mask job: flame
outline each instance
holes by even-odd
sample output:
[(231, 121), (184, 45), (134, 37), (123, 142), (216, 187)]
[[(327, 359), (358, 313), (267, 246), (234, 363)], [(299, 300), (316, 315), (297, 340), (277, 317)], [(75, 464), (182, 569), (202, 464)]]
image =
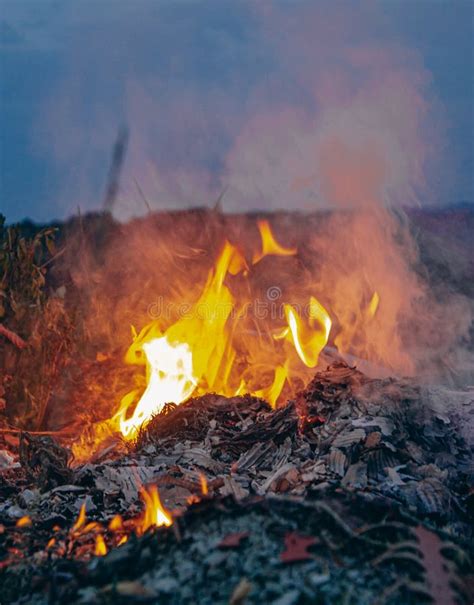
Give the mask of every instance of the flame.
[(123, 528), (123, 524), (122, 517), (118, 514), (113, 517), (109, 523), (108, 527), (110, 531), (114, 532), (121, 531)]
[(138, 535), (141, 535), (147, 531), (151, 527), (171, 526), (173, 522), (171, 515), (162, 505), (156, 485), (152, 485), (147, 488), (143, 488), (140, 490), (140, 494), (145, 506), (144, 516), (138, 524), (136, 530)]
[[(248, 394), (264, 399), (273, 409), (293, 395), (309, 381), (331, 334), (332, 322), (328, 309), (306, 288), (295, 293), (295, 300), (284, 300), (281, 289), (276, 283), (266, 289), (265, 300), (267, 315), (260, 316), (255, 304), (262, 302), (260, 288), (268, 283), (269, 267), (253, 268), (266, 256), (292, 257), (298, 253), (296, 248), (286, 247), (276, 240), (267, 219), (257, 222), (260, 239), (260, 250), (248, 256), (236, 245), (226, 239), (198, 295), (193, 294), (194, 302), (186, 305), (186, 311), (172, 321), (166, 317), (160, 317), (144, 326), (139, 332), (131, 325), (132, 342), (125, 356), (125, 363), (145, 366), (145, 381), (137, 380), (137, 384), (143, 384), (125, 395), (111, 418), (95, 426), (92, 432), (93, 446), (89, 435), (72, 448), (77, 461), (86, 460), (92, 448), (113, 432), (120, 431), (126, 440), (134, 440), (142, 428), (169, 403), (180, 404), (192, 397), (212, 393), (227, 397)], [(346, 352), (367, 323), (377, 312), (380, 301), (379, 292), (373, 291), (369, 304), (366, 292), (361, 292), (361, 306), (354, 309), (352, 317), (341, 323), (340, 313), (336, 314), (338, 330), (332, 341), (342, 353)], [(253, 271), (258, 279), (253, 280)]]
[(202, 495), (208, 495), (208, 485), (206, 476), (202, 473), (199, 474), (200, 480), (201, 491)]
[(107, 547), (104, 540), (103, 536), (100, 534), (98, 534), (95, 539), (95, 543), (94, 554), (97, 556), (105, 556), (107, 553)]
[(30, 517), (28, 516), (22, 516), (16, 523), (16, 527), (28, 527), (32, 525), (32, 521)]
[[(299, 318), (290, 304), (284, 306), (287, 324), (286, 340), (293, 343), (294, 351), (283, 350), (272, 352), (275, 357), (273, 376), (267, 371), (265, 375), (266, 386), (256, 384), (253, 377), (238, 375), (238, 362), (239, 352), (236, 343), (246, 319), (246, 300), (232, 292), (228, 284), (229, 276), (248, 275), (249, 265), (238, 247), (226, 241), (198, 299), (189, 312), (163, 331), (162, 323), (158, 319), (144, 327), (138, 335), (133, 328), (133, 342), (125, 356), (126, 363), (146, 365), (147, 385), (142, 395), (136, 389), (125, 396), (111, 422), (129, 440), (134, 439), (140, 429), (169, 402), (180, 404), (193, 395), (215, 392), (227, 396), (250, 393), (263, 398), (274, 408), (295, 364), (294, 352), (307, 367), (312, 368), (317, 364), (319, 354), (327, 342), (331, 324), (328, 313), (315, 297), (311, 297), (309, 314), (306, 322)], [(262, 220), (257, 223), (261, 238), (261, 252), (253, 255), (253, 265), (267, 255), (293, 256), (298, 252), (295, 248), (285, 248), (275, 240), (268, 221)], [(249, 346), (249, 356), (258, 354), (259, 342), (251, 343), (247, 340), (244, 344)], [(267, 342), (274, 341), (269, 334)]]
[(313, 297), (311, 297), (308, 309), (308, 321), (306, 325), (291, 305), (285, 304), (284, 308), (289, 330), (284, 334), (288, 341), (293, 343), (299, 357), (304, 364), (309, 368), (313, 368), (317, 365), (320, 353), (328, 341), (332, 323), (328, 313), (322, 305)]
[(71, 532), (74, 533), (79, 531), (84, 527), (86, 520), (86, 506), (85, 502), (83, 502), (80, 508), (79, 514), (77, 519), (72, 528), (71, 527)]
[(264, 257), (268, 255), (287, 256), (292, 256), (297, 254), (297, 248), (286, 248), (280, 245), (275, 239), (269, 224), (267, 220), (260, 220), (257, 224), (260, 233), (262, 245), (262, 251), (253, 255), (252, 263), (256, 264)]
[(377, 291), (375, 291), (369, 303), (368, 310), (369, 315), (370, 317), (374, 317), (379, 305), (380, 299), (379, 295)]
[(269, 387), (256, 391), (254, 394), (268, 402), (272, 408), (276, 408), (277, 401), (279, 396), (288, 377), (288, 372), (286, 366), (278, 366), (275, 370), (273, 383)]

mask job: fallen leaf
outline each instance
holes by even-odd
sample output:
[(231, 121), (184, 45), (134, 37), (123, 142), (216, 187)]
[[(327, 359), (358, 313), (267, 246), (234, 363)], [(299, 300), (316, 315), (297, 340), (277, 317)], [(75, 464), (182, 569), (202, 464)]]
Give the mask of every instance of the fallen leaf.
[(219, 548), (235, 548), (239, 546), (242, 540), (249, 536), (249, 532), (238, 532), (232, 533), (224, 537), (218, 545)]
[(373, 448), (379, 445), (381, 441), (381, 433), (377, 431), (375, 431), (368, 434), (366, 439), (365, 442), (365, 446), (368, 450), (369, 449)]
[(308, 552), (308, 548), (313, 545), (319, 543), (319, 539), (315, 537), (300, 535), (294, 532), (290, 532), (285, 535), (285, 550), (280, 555), (280, 560), (284, 563), (288, 563), (307, 560), (313, 558), (312, 554)]

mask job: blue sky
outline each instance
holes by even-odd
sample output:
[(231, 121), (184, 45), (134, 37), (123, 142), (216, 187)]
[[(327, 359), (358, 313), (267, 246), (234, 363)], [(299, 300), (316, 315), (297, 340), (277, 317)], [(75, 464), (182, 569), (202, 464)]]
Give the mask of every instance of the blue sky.
[[(289, 207), (312, 209), (334, 201), (334, 187), (327, 187), (326, 151), (330, 142), (370, 161), (372, 150), (380, 150), (384, 159), (376, 185), (359, 192), (391, 197), (398, 203), (448, 204), (473, 200), (473, 2), (460, 0), (382, 1), (357, 5), (352, 2), (276, 2), (154, 0), (1, 0), (0, 35), (1, 120), (0, 135), (0, 210), (12, 221), (28, 217), (41, 221), (65, 217), (78, 210), (100, 208), (112, 147), (118, 129), (126, 123), (131, 134), (117, 214), (123, 218), (144, 211), (133, 184), (138, 180), (154, 208), (180, 207), (211, 202), (225, 186), (228, 210)], [(337, 172), (350, 172), (356, 164), (350, 159), (337, 166)]]

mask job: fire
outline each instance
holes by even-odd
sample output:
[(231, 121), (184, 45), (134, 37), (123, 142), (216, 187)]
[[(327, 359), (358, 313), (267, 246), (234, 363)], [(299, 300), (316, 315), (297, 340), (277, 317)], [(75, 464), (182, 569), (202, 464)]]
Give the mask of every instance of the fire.
[(375, 291), (369, 303), (368, 310), (369, 315), (370, 317), (374, 317), (379, 305), (380, 299), (379, 295), (377, 291)]
[(72, 533), (78, 532), (85, 526), (86, 518), (86, 506), (85, 501), (81, 506), (80, 511), (78, 517), (71, 530)]
[(317, 365), (320, 353), (326, 344), (328, 340), (332, 324), (329, 315), (322, 305), (313, 297), (311, 297), (309, 306), (308, 321), (306, 326), (290, 304), (284, 306), (286, 318), (288, 323), (288, 329), (283, 332), (284, 336), (292, 342), (302, 362), (309, 368), (313, 368)]
[[(141, 488), (140, 495), (144, 505), (144, 510), (142, 515), (124, 521), (120, 515), (115, 515), (107, 525), (97, 521), (87, 522), (86, 507), (85, 501), (81, 506), (76, 520), (68, 530), (63, 530), (58, 526), (52, 527), (56, 535), (49, 538), (44, 548), (55, 556), (63, 556), (74, 552), (76, 556), (88, 558), (93, 554), (98, 557), (106, 556), (110, 548), (118, 547), (126, 543), (132, 533), (141, 536), (151, 528), (168, 527), (173, 524), (173, 519), (169, 511), (162, 505), (156, 484)], [(31, 528), (33, 523), (30, 517), (24, 516), (17, 521), (16, 527), (23, 528)], [(204, 475), (201, 475), (201, 489), (204, 496), (207, 492), (207, 481)]]
[(30, 517), (28, 516), (22, 516), (16, 523), (16, 527), (28, 527), (32, 525), (32, 521)]
[(206, 476), (202, 473), (199, 474), (200, 480), (201, 491), (202, 495), (208, 495), (208, 485)]
[(109, 523), (108, 527), (110, 531), (114, 532), (121, 531), (123, 528), (123, 524), (122, 517), (119, 515), (115, 515)]
[[(192, 396), (213, 392), (226, 396), (247, 393), (264, 398), (275, 408), (286, 385), (290, 389), (293, 376), (301, 376), (302, 367), (313, 368), (317, 365), (320, 353), (328, 341), (331, 323), (328, 312), (315, 297), (311, 296), (304, 315), (288, 303), (279, 306), (284, 310), (280, 317), (272, 317), (274, 327), (249, 313), (252, 299), (248, 294), (250, 286), (247, 280), (250, 269), (243, 253), (237, 246), (226, 240), (198, 299), (188, 312), (164, 330), (160, 320), (156, 320), (144, 327), (134, 340), (125, 357), (126, 362), (146, 366), (147, 385), (143, 393), (134, 390), (124, 397), (111, 423), (128, 440), (135, 438), (139, 430), (143, 426), (169, 402), (180, 404)], [(267, 220), (258, 222), (262, 250), (253, 254), (251, 265), (257, 264), (266, 256), (296, 256), (297, 248), (287, 248), (277, 242)], [(257, 359), (263, 342), (269, 349), (266, 371), (262, 372), (262, 361)], [(242, 371), (242, 362), (245, 358), (249, 370), (259, 367), (254, 371)], [(244, 334), (254, 334), (257, 323), (257, 336), (243, 338)]]
[(152, 485), (147, 488), (142, 488), (140, 494), (145, 505), (144, 515), (141, 521), (137, 526), (137, 534), (141, 535), (147, 531), (151, 527), (171, 526), (173, 522), (171, 515), (162, 505), (156, 485)]
[(267, 220), (262, 220), (257, 223), (261, 238), (262, 244), (262, 249), (260, 253), (255, 253), (252, 260), (253, 264), (257, 263), (265, 256), (269, 255), (288, 256), (292, 256), (297, 254), (297, 248), (286, 248), (282, 246), (275, 240), (269, 224)]
[(94, 554), (97, 556), (104, 556), (106, 555), (108, 551), (103, 536), (100, 534), (98, 534), (95, 539), (95, 545)]

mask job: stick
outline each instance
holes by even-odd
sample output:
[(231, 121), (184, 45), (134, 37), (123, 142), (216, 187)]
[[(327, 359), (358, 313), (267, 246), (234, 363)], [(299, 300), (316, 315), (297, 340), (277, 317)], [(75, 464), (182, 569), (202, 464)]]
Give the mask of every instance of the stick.
[(0, 324), (0, 334), (2, 334), (15, 345), (18, 349), (23, 349), (27, 347), (27, 343), (19, 336), (14, 332), (8, 329), (2, 324)]

